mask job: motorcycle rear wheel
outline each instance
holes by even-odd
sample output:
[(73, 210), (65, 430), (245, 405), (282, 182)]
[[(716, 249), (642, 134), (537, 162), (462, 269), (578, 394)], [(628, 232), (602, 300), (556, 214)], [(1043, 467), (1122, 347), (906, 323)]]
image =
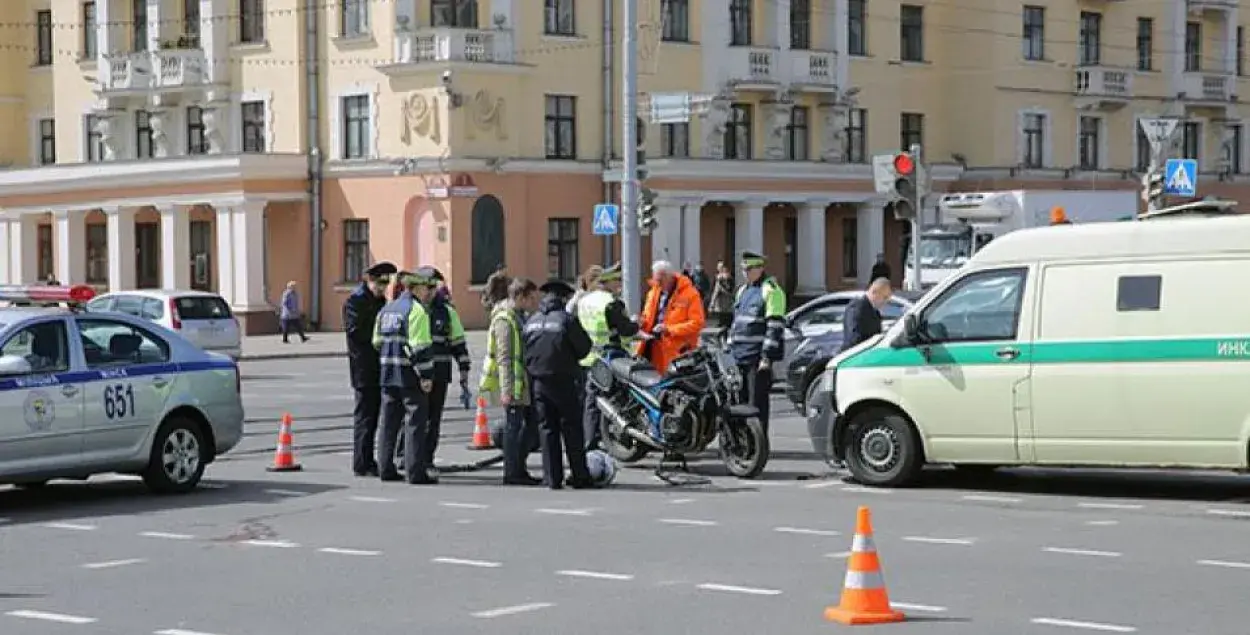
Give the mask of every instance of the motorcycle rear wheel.
[[(769, 459), (771, 450), (768, 437), (759, 421), (753, 417), (721, 429), (718, 445), (722, 461), (730, 473), (739, 479), (754, 479), (762, 473)], [(733, 439), (726, 439), (726, 433), (735, 435)]]
[(624, 434), (618, 435), (612, 434), (607, 416), (602, 416), (600, 425), (602, 444), (610, 456), (618, 462), (627, 464), (639, 462), (649, 453), (650, 448), (640, 442), (633, 439)]

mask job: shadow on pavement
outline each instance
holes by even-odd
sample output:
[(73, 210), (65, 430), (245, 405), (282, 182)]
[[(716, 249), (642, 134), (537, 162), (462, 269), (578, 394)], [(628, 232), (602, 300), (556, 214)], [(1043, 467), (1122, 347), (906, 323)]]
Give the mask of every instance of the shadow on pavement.
[(1044, 494), (1112, 498), (1164, 499), (1203, 501), (1250, 501), (1250, 477), (1231, 473), (1129, 470), (1006, 468), (993, 471), (970, 471), (951, 469), (926, 470), (919, 488), (1005, 493)]

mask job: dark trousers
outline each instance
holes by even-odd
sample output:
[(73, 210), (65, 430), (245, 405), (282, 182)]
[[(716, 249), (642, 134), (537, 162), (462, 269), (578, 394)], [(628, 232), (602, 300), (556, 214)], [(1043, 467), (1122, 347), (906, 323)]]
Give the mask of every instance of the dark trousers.
[(395, 475), (397, 471), (394, 461), (396, 448), (401, 432), (404, 436), (404, 465), (409, 481), (419, 481), (428, 477), (426, 471), (429, 465), (425, 459), (424, 447), (428, 426), (426, 395), (418, 388), (409, 389), (386, 387), (382, 391), (381, 426), (381, 438), (378, 443), (378, 459), (380, 476), (386, 477)]
[(377, 435), (382, 396), (380, 387), (359, 387), (355, 389), (355, 401), (353, 415), (353, 450), (352, 469), (357, 474), (363, 474), (377, 470), (378, 466), (375, 456), (375, 439)]
[(581, 483), (590, 483), (590, 478), (586, 460), (584, 433), (581, 421), (583, 414), (577, 394), (569, 390), (569, 385), (577, 383), (575, 379), (554, 377), (535, 380), (533, 394), (540, 435), (545, 486), (555, 488), (562, 487), (564, 471), (562, 451), (567, 454), (572, 480)]
[(588, 377), (583, 381), (584, 387), (583, 392), (583, 411), (582, 422), (586, 449), (594, 449), (601, 446), (602, 416), (597, 403), (596, 394)]
[(744, 380), (739, 396), (740, 400), (745, 403), (749, 403), (757, 408), (759, 412), (759, 420), (766, 435), (769, 429), (770, 401), (773, 378), (771, 367), (766, 370), (760, 370), (758, 362), (746, 365), (738, 365)]
[(426, 464), (432, 466), (433, 464), (441, 433), (441, 425), (449, 386), (449, 382), (434, 380), (430, 392), (427, 397), (428, 407), (428, 419), (424, 444)]
[(405, 449), (404, 454), (405, 475), (409, 483), (421, 483), (430, 481), (429, 471), (432, 466), (432, 451), (427, 451), (426, 446), (429, 435), (429, 395), (418, 388), (407, 393), (404, 408), (407, 416), (405, 421), (404, 432)]
[(385, 477), (397, 474), (397, 469), (394, 461), (396, 453), (396, 449), (408, 415), (406, 406), (409, 390), (395, 387), (382, 387), (381, 392), (381, 402), (379, 428), (379, 437), (377, 441), (377, 461), (381, 476)]
[(526, 461), (534, 446), (534, 439), (536, 435), (536, 420), (533, 407), (521, 405), (511, 405), (506, 408), (506, 419), (503, 438), (504, 470), (504, 479), (527, 479), (529, 475), (526, 465)]
[(299, 335), (300, 339), (307, 339), (304, 330), (302, 318), (282, 318), (280, 321), (280, 329), (284, 343), (289, 341), (289, 336), (292, 331)]

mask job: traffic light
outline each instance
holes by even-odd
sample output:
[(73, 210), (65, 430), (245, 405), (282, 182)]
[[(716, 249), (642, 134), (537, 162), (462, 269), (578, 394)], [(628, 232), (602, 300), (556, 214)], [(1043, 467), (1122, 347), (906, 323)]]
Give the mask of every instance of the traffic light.
[(1155, 169), (1147, 172), (1142, 178), (1143, 194), (1142, 199), (1148, 204), (1152, 206), (1156, 206), (1162, 203), (1164, 193), (1165, 177), (1161, 171)]
[(897, 198), (893, 203), (894, 216), (899, 219), (915, 218), (917, 206), (917, 194), (919, 189), (918, 178), (918, 167), (915, 160), (909, 152), (900, 152), (894, 156), (892, 164), (895, 178), (893, 190)]
[(646, 187), (640, 187), (640, 199), (638, 210), (638, 223), (640, 231), (643, 235), (649, 235), (657, 227), (658, 223), (656, 216), (657, 209), (655, 203), (656, 192)]
[(636, 126), (636, 143), (635, 147), (636, 159), (636, 177), (639, 182), (645, 181), (649, 173), (646, 163), (646, 145), (647, 133), (646, 122), (643, 118), (638, 118)]

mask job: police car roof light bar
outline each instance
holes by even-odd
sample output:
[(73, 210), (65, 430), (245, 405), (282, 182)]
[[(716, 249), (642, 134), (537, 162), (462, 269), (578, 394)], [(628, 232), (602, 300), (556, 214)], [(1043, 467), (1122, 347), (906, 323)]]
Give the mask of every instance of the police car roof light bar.
[(66, 303), (79, 304), (87, 302), (95, 297), (95, 290), (87, 285), (59, 286), (5, 285), (0, 285), (0, 301), (46, 304)]

